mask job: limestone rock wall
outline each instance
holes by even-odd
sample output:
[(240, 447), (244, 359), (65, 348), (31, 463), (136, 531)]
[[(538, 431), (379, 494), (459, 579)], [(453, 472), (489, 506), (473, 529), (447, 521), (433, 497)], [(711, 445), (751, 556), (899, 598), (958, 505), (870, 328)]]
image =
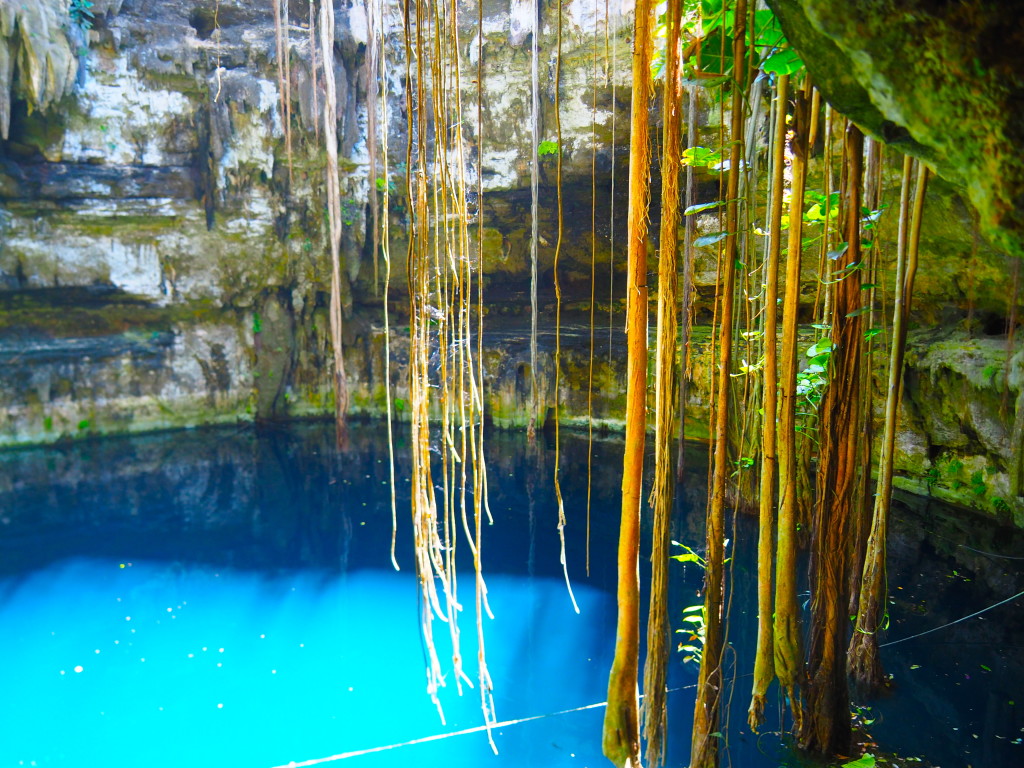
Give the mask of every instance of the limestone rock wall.
[[(4, 141), (0, 145), (0, 291), (10, 299), (0, 330), (16, 365), (26, 338), (43, 340), (55, 369), (31, 377), (89, 380), (70, 394), (62, 384), (38, 389), (49, 396), (38, 408), (10, 381), (2, 427), (7, 442), (47, 439), (86, 431), (94, 433), (239, 417), (275, 418), (330, 409), (326, 309), (329, 287), (323, 192), (323, 76), (315, 77), (308, 2), (290, 2), (288, 33), (293, 152), (287, 157), (272, 7), (243, 0), (99, 0), (85, 18), (66, 0), (0, 5), (0, 102)], [(355, 350), (372, 343), (372, 323), (379, 322), (380, 294), (366, 236), (370, 198), (384, 182), (394, 189), (392, 252), (404, 253), (406, 216), (402, 197), (407, 99), (400, 8), (385, 19), (391, 178), (370, 179), (367, 148), (366, 10), (362, 2), (337, 2), (335, 53), (344, 228), (346, 344)], [(528, 282), (528, 223), (522, 209), (530, 158), (529, 6), (511, 1), (484, 7), (483, 139), (472, 120), (465, 127), (470, 184), (481, 174), (486, 194), (485, 272), (520, 303)], [(567, 185), (589, 177), (594, 162), (606, 173), (613, 159), (606, 139), (616, 110), (620, 127), (628, 111), (627, 50), (619, 31), (626, 21), (594, 0), (576, 0), (565, 8), (561, 153)], [(135, 391), (163, 404), (157, 409), (135, 407), (136, 419), (124, 420), (87, 397), (118, 371), (119, 333), (161, 334), (160, 345), (134, 339), (132, 349), (197, 386), (170, 390), (152, 380), (132, 382)], [(195, 351), (193, 340), (213, 334), (231, 371), (231, 400), (199, 413), (192, 405), (207, 402), (199, 369), (178, 372), (184, 360), (213, 358)], [(553, 156), (542, 165), (545, 243), (541, 253), (542, 278), (549, 285), (554, 243)], [(554, 141), (553, 57), (541, 61), (542, 138)], [(580, 215), (564, 263), (589, 264), (591, 237)], [(469, 73), (477, 58), (475, 15), (466, 12), (460, 25)], [(595, 80), (593, 55), (614, 49), (621, 66)], [(401, 315), (404, 269), (396, 269), (392, 299)], [(466, 115), (475, 114), (476, 90), (465, 77)], [(556, 31), (546, 10), (541, 31), (547, 51)], [(62, 310), (83, 320), (77, 328), (53, 320)], [(610, 50), (594, 28), (598, 16), (610, 31)], [(82, 343), (93, 351), (84, 369), (75, 355)], [(349, 376), (355, 383), (364, 375), (357, 360)], [(140, 319), (138, 301), (150, 305)]]
[[(271, 5), (237, 0), (96, 0), (87, 26), (66, 0), (0, 4), (0, 360), (0, 444), (7, 445), (224, 421), (320, 416), (332, 412), (328, 326), (329, 260), (324, 222), (323, 81), (314, 76), (307, 0), (290, 1), (288, 34), (293, 152), (288, 158)], [(631, 3), (616, 4), (609, 19), (600, 0), (570, 0), (564, 8), (560, 104), (565, 226), (559, 273), (565, 298), (564, 371), (556, 386), (553, 368), (553, 262), (556, 237), (555, 155), (541, 159), (541, 388), (548, 418), (558, 402), (564, 423), (618, 427), (625, 391), (621, 334)], [(1003, 519), (1021, 515), (1022, 391), (1018, 357), (1003, 373), (979, 375), (1006, 358), (1004, 331), (1014, 300), (1006, 255), (976, 237), (965, 194), (976, 202), (976, 189), (937, 184), (929, 203), (916, 318), (920, 326), (960, 327), (963, 352), (939, 363), (934, 340), (923, 334), (911, 359), (900, 465), (904, 486), (960, 501)], [(484, 3), (482, 130), (476, 135), (476, 7), (459, 7), (467, 183), (482, 179), (487, 408), (495, 425), (522, 426), (529, 417), (528, 307), (530, 216), (530, 5), (517, 0)], [(392, 406), (403, 419), (408, 357), (404, 262), (408, 206), (403, 193), (408, 88), (400, 17), (392, 14), (386, 21), (389, 175), (371, 178), (367, 145), (366, 13), (361, 2), (338, 0), (334, 58), (341, 154), (346, 368), (356, 413), (382, 413), (385, 404), (382, 293), (367, 235), (369, 204), (381, 185), (392, 184)], [(554, 142), (554, 5), (542, 13), (540, 138)], [(703, 345), (699, 342), (688, 423), (691, 436), (706, 437), (707, 399)], [(698, 322), (709, 323), (717, 275), (711, 248), (697, 262)], [(594, 397), (588, 399), (590, 285), (597, 280)], [(809, 315), (819, 284), (809, 259), (801, 297)], [(700, 199), (717, 200), (718, 179), (703, 176)], [(721, 115), (706, 108), (707, 128), (693, 143), (709, 140)], [(895, 215), (884, 215), (880, 236), (894, 242)], [(887, 248), (883, 278), (891, 281), (891, 252)]]

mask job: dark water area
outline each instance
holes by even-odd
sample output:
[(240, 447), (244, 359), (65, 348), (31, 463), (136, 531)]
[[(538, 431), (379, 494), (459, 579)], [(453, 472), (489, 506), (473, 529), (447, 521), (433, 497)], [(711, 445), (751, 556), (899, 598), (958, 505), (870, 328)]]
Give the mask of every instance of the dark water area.
[[(495, 689), (497, 756), (487, 744), (476, 688), (457, 691), (446, 627), (433, 622), (448, 685), (440, 692), (444, 724), (426, 693), (409, 517), (409, 454), (404, 425), (395, 431), (399, 572), (391, 566), (391, 507), (386, 432), (380, 424), (354, 423), (350, 449), (338, 453), (331, 424), (305, 423), (271, 427), (186, 431), (0, 452), (0, 659), (0, 765), (271, 768), (295, 762), (312, 765), (601, 766), (600, 731), (614, 640), (614, 571), (622, 445), (616, 438), (595, 441), (587, 574), (586, 439), (564, 435), (561, 466), (569, 575), (580, 613), (574, 613), (559, 560), (552, 445), (542, 438), (531, 448), (522, 435), (494, 433), (487, 443), (492, 526), (485, 526), (482, 553), (492, 618), (484, 620), (486, 656)], [(1022, 598), (970, 620), (884, 649), (894, 693), (863, 710), (880, 749), (921, 757), (934, 765), (1009, 768), (1024, 765)], [(1020, 562), (997, 557), (1024, 553), (1021, 537), (980, 527), (918, 501), (899, 504), (890, 551), (891, 642), (949, 623), (1022, 590)], [(753, 768), (799, 765), (778, 733), (780, 702), (761, 736), (750, 735), (745, 723), (756, 616), (753, 520), (740, 516), (730, 537), (733, 560), (729, 670), (735, 677), (724, 765)], [(669, 766), (686, 766), (697, 668), (675, 652), (670, 663)], [(692, 446), (691, 474), (680, 494), (672, 538), (700, 548), (706, 487), (704, 448)], [(461, 652), (469, 679), (476, 681), (476, 636), (470, 552), (460, 538)], [(674, 562), (669, 612), (674, 629), (682, 628), (683, 608), (699, 602), (702, 572)]]

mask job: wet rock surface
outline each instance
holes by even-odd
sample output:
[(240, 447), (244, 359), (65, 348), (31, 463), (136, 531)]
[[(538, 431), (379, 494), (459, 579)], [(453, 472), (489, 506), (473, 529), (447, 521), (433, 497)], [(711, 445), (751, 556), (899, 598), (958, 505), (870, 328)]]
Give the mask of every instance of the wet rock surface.
[(1017, 256), (1024, 256), (1024, 155), (1020, 152), (1021, 128), (1024, 123), (1024, 62), (1018, 52), (1024, 41), (1024, 18), (1019, 0), (971, 0), (949, 3), (920, 0), (859, 3), (806, 0), (769, 0), (789, 40), (801, 51), (805, 63), (825, 97), (838, 109), (879, 138), (927, 161), (941, 174), (966, 188), (986, 234), (1001, 248)]

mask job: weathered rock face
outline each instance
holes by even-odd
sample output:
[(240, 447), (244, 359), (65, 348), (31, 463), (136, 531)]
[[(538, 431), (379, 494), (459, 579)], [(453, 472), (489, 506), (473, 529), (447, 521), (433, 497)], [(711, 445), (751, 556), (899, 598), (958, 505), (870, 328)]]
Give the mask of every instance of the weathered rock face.
[(71, 22), (68, 3), (63, 0), (38, 0), (32, 3), (5, 2), (0, 7), (0, 135), (5, 141), (8, 137), (11, 117), (11, 90), (38, 108), (44, 111), (72, 90), (77, 70), (77, 61), (74, 45), (82, 43), (82, 28)]
[[(0, 146), (0, 285), (6, 298), (0, 330), (13, 371), (3, 397), (3, 442), (18, 442), (241, 418), (273, 418), (329, 412), (331, 404), (326, 308), (329, 290), (323, 191), (323, 76), (315, 76), (308, 1), (289, 4), (288, 42), (293, 150), (288, 158), (272, 7), (241, 0), (99, 0), (85, 17), (65, 0), (45, 0), (34, 4), (3, 3), (0, 19), (0, 86), (4, 139)], [(397, 255), (391, 296), (401, 324), (407, 216), (403, 190), (407, 98), (399, 6), (384, 20), (391, 178), (370, 178), (367, 147), (366, 13), (362, 2), (337, 3), (335, 68), (341, 163), (346, 342), (356, 410), (383, 408), (382, 361), (380, 295), (366, 237), (369, 201), (386, 182), (392, 187), (392, 251)], [(485, 192), (484, 275), (499, 290), (488, 301), (518, 309), (527, 303), (529, 238), (530, 102), (530, 12), (528, 4), (513, 2), (484, 7), (483, 131), (470, 119), (464, 127), (469, 184), (480, 174)], [(588, 298), (592, 250), (598, 255), (601, 284), (608, 285), (610, 193), (602, 181), (597, 194), (598, 235), (591, 233), (591, 168), (606, 177), (612, 166), (611, 137), (616, 118), (621, 147), (628, 108), (628, 50), (616, 31), (626, 23), (593, 0), (577, 0), (565, 7), (561, 115), (567, 230), (562, 256), (564, 289)], [(554, 154), (541, 165), (541, 300), (549, 302), (555, 240)], [(553, 48), (556, 30), (547, 17), (542, 27), (540, 136), (554, 141)], [(468, 74), (478, 56), (474, 11), (460, 22)], [(464, 113), (475, 115), (476, 91), (466, 74)], [(124, 375), (127, 359), (143, 360), (147, 375)], [(610, 50), (596, 30), (598, 18), (611, 31)], [(611, 50), (620, 65), (605, 75), (603, 70)], [(129, 390), (118, 403), (118, 382)]]
[(898, 446), (898, 485), (914, 492), (973, 507), (1006, 522), (1024, 527), (1024, 506), (1019, 502), (1022, 488), (1021, 435), (1024, 430), (1024, 355), (1019, 351), (1009, 357), (1004, 339), (989, 337), (970, 338), (966, 333), (940, 333), (933, 330), (915, 330), (908, 348), (908, 366)]
[[(288, 36), (292, 154), (287, 156), (272, 7), (243, 0), (96, 0), (91, 29), (70, 14), (66, 0), (0, 4), (0, 121), (7, 131), (0, 145), (0, 353), (7, 372), (0, 387), (0, 445), (243, 419), (270, 419), (329, 414), (333, 406), (327, 312), (330, 281), (324, 219), (323, 77), (314, 77), (307, 0), (292, 0)], [(556, 236), (555, 155), (541, 157), (541, 414), (558, 407), (564, 423), (619, 426), (625, 392), (621, 331), (629, 61), (628, 18), (605, 18), (601, 0), (573, 0), (564, 7), (560, 104), (565, 228), (559, 270), (567, 325), (558, 384), (553, 371), (553, 264)], [(1024, 455), (1020, 363), (981, 378), (977, 371), (1004, 364), (1006, 318), (1011, 312), (1010, 261), (978, 239), (958, 188), (936, 183), (928, 204), (916, 314), (920, 324), (966, 325), (957, 353), (937, 363), (935, 338), (923, 333), (911, 357), (900, 467), (905, 486), (964, 502), (1003, 519), (1022, 512), (1020, 455)], [(476, 9), (459, 9), (467, 184), (483, 179), (486, 410), (496, 425), (523, 426), (529, 417), (528, 323), (531, 125), (529, 3), (510, 0), (484, 4), (482, 132), (476, 126)], [(362, 3), (342, 0), (337, 6), (335, 54), (342, 188), (346, 370), (354, 412), (381, 414), (387, 401), (382, 296), (367, 235), (370, 199), (391, 184), (392, 274), (391, 398), (400, 419), (407, 396), (408, 347), (404, 266), (408, 219), (404, 190), (407, 101), (401, 19), (386, 18), (389, 174), (371, 178), (367, 145), (366, 15)], [(540, 136), (554, 142), (554, 8), (547, 8), (542, 29)], [(708, 354), (698, 338), (688, 431), (706, 437)], [(697, 261), (698, 320), (710, 323), (717, 278), (713, 249), (705, 249)], [(588, 398), (591, 284), (598, 300), (593, 399)], [(802, 299), (810, 314), (819, 282), (808, 257)], [(894, 243), (895, 215), (883, 216), (878, 238)], [(882, 283), (892, 281), (890, 248), (883, 253)], [(716, 200), (718, 179), (707, 177), (705, 200)], [(711, 232), (718, 223), (709, 215), (700, 225)], [(986, 491), (971, 479), (981, 470)]]
[(788, 39), (800, 51), (815, 82), (835, 108), (881, 139), (924, 159), (941, 174), (964, 188), (979, 214), (982, 230), (998, 247), (1024, 258), (1024, 117), (1024, 10), (1020, 0), (965, 0), (961, 2), (938, 2), (934, 0), (884, 0), (880, 2), (822, 2), (818, 0), (767, 0), (781, 22)]

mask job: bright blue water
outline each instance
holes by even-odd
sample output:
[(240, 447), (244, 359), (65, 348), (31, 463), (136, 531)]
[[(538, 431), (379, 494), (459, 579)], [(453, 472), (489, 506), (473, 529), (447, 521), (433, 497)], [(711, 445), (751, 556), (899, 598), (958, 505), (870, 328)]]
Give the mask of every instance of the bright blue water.
[[(398, 439), (399, 573), (390, 568), (390, 513), (385, 433), (378, 426), (355, 425), (351, 451), (336, 452), (331, 425), (307, 424), (265, 431), (215, 430), (137, 437), (7, 453), (0, 464), (0, 691), (0, 766), (270, 768), (475, 728), (481, 724), (477, 690), (457, 692), (452, 674), (441, 694), (446, 724), (427, 697), (408, 521), (408, 452)], [(562, 469), (569, 518), (567, 549), (579, 615), (573, 612), (559, 568), (550, 445), (529, 449), (520, 437), (496, 436), (491, 440), (490, 485), (494, 525), (485, 529), (484, 561), (494, 620), (486, 620), (486, 649), (499, 721), (545, 716), (495, 729), (496, 757), (480, 731), (317, 764), (369, 766), (605, 766), (600, 750), (601, 709), (614, 639), (614, 557), (618, 509), (617, 482), (621, 443), (596, 443), (589, 577), (585, 567), (585, 443), (567, 436)], [(1012, 766), (1015, 709), (989, 699), (988, 710), (1004, 720), (977, 744), (954, 728), (979, 731), (988, 715), (957, 713), (957, 706), (986, 707), (978, 663), (1004, 673), (1006, 660), (991, 648), (941, 649), (948, 689), (914, 688), (910, 665), (931, 666), (930, 646), (907, 644), (887, 658), (907, 684), (879, 707), (901, 720), (878, 723), (888, 747), (943, 758), (945, 767), (968, 764), (967, 751), (985, 749), (989, 766)], [(751, 736), (744, 722), (753, 631), (752, 546), (737, 554), (733, 633), (738, 674), (730, 732), (731, 764), (740, 768), (774, 768), (786, 760), (777, 735)], [(686, 766), (695, 668), (674, 655), (670, 670), (670, 766)], [(703, 474), (698, 469), (683, 496), (672, 537), (697, 544), (703, 503)], [(680, 565), (675, 572), (669, 615), (699, 600), (700, 572)], [(472, 578), (462, 577), (462, 654), (475, 680)], [(900, 633), (935, 625), (908, 612)], [(444, 660), (447, 632), (434, 622)], [(929, 727), (917, 727), (921, 710), (929, 712)], [(1013, 679), (999, 678), (1000, 685), (1012, 695)]]
[[(478, 691), (465, 687), (460, 697), (451, 674), (441, 695), (445, 725), (426, 694), (405, 484), (399, 479), (400, 573), (389, 564), (390, 511), (383, 432), (358, 424), (351, 452), (336, 454), (330, 425), (304, 425), (265, 434), (221, 430), (112, 440), (60, 450), (27, 451), (6, 466), (14, 485), (2, 540), (3, 578), (0, 584), (0, 690), (18, 693), (0, 698), (0, 766), (274, 766), (385, 746), (481, 725)], [(604, 701), (615, 619), (611, 575), (585, 573), (584, 509), (573, 508), (568, 547), (579, 614), (574, 613), (559, 569), (555, 511), (549, 485), (550, 451), (542, 448), (526, 456), (521, 447), (511, 460), (495, 459), (489, 476), (495, 524), (485, 530), (484, 557), (493, 620), (486, 620), (486, 653), (500, 722), (571, 710)], [(366, 765), (437, 765), (602, 766), (599, 737), (603, 709), (591, 708), (494, 730), (499, 757), (493, 757), (482, 732), (341, 760)], [(613, 500), (603, 486), (595, 498), (592, 558), (608, 563), (614, 548)], [(474, 682), (476, 649), (471, 572), (463, 575), (462, 654)], [(450, 658), (446, 627), (434, 622), (442, 659)], [(537, 488), (526, 488), (527, 472), (542, 475)], [(399, 470), (407, 475), (407, 455), (399, 445)], [(567, 483), (576, 494), (580, 477)]]
[[(414, 597), (408, 576), (361, 570), (340, 579), (306, 571), (273, 577), (234, 570), (143, 561), (122, 568), (111, 560), (73, 560), (54, 565), (10, 588), (0, 620), (7, 629), (0, 651), (13, 666), (4, 672), (4, 690), (22, 692), (6, 699), (0, 710), (6, 730), (0, 764), (50, 766), (153, 765), (266, 766), (386, 745), (477, 725), (480, 721), (477, 695), (447, 690), (442, 696), (449, 727), (444, 728), (424, 692), (422, 658), (416, 634)], [(602, 640), (610, 606), (607, 594), (579, 584), (580, 617), (565, 612), (564, 585), (542, 578), (525, 588), (519, 579), (496, 575), (490, 583), (496, 620), (489, 623), (488, 661), (499, 686), (497, 706), (503, 720), (570, 708), (601, 700), (601, 679), (608, 660)], [(506, 764), (582, 764), (595, 759), (593, 743), (594, 712), (509, 729), (495, 735)], [(488, 747), (480, 734), (392, 752), (360, 763), (397, 765), (401, 760), (442, 757), (467, 766)], [(540, 626), (558, 627), (554, 636), (537, 632)]]

